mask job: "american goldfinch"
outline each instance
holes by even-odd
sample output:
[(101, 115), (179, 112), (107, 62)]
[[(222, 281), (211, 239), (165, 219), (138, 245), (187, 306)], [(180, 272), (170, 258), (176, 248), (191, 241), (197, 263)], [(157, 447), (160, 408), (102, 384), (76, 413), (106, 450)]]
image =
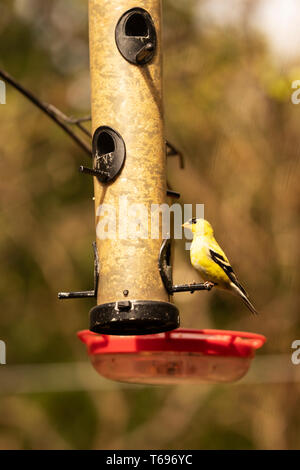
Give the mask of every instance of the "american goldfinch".
[(193, 267), (198, 270), (202, 278), (206, 281), (213, 283), (216, 287), (227, 290), (241, 297), (243, 301), (253, 314), (258, 313), (250, 301), (247, 293), (238, 280), (225, 254), (215, 239), (213, 229), (210, 223), (207, 220), (192, 218), (182, 226), (189, 229), (193, 232), (193, 239), (190, 251), (190, 257)]

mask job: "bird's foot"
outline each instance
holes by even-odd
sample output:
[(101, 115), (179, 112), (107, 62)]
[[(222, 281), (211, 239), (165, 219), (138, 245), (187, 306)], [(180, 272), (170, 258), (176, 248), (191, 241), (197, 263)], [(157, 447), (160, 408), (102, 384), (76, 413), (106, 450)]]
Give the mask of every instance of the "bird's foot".
[(215, 284), (213, 282), (207, 281), (205, 282), (204, 283), (205, 289), (209, 291), (213, 288)]

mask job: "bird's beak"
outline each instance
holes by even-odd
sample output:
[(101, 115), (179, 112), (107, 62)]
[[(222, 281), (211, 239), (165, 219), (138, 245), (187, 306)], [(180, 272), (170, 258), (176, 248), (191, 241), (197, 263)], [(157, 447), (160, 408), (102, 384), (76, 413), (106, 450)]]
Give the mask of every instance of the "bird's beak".
[(184, 228), (191, 229), (191, 224), (188, 223), (188, 222), (184, 222), (186, 223), (182, 224), (183, 229)]

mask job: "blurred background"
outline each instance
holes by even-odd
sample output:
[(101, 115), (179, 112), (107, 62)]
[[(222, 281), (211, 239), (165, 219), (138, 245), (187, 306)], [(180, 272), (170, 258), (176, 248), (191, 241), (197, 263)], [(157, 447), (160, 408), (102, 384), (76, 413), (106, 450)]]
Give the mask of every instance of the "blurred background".
[[(248, 375), (238, 383), (230, 385), (190, 385), (169, 387), (124, 385), (102, 380), (89, 363), (84, 347), (76, 337), (76, 331), (87, 328), (89, 311), (94, 300), (57, 301), (57, 291), (90, 289), (93, 284), (93, 260), (91, 244), (94, 239), (93, 180), (78, 173), (78, 166), (87, 162), (86, 156), (60, 129), (12, 88), (7, 85), (7, 105), (0, 105), (0, 194), (1, 298), (0, 337), (7, 345), (7, 365), (0, 365), (0, 449), (300, 449), (300, 366), (291, 364), (292, 342), (300, 337), (299, 300), (299, 202), (300, 106), (291, 103), (292, 82), (300, 78), (300, 5), (296, 0), (164, 0), (164, 47), (165, 110), (167, 138), (184, 152), (186, 169), (181, 171), (176, 157), (168, 160), (168, 177), (174, 189), (180, 192), (182, 203), (205, 203), (205, 217), (214, 225), (216, 235), (261, 314), (254, 319), (237, 299), (221, 292), (177, 294), (175, 300), (180, 310), (182, 327), (235, 329), (265, 334), (269, 340), (257, 356)], [(54, 104), (68, 114), (78, 116), (90, 114), (87, 0), (6, 0), (0, 4), (0, 65), (45, 101)], [(183, 244), (176, 241), (174, 279), (178, 282), (196, 279)]]

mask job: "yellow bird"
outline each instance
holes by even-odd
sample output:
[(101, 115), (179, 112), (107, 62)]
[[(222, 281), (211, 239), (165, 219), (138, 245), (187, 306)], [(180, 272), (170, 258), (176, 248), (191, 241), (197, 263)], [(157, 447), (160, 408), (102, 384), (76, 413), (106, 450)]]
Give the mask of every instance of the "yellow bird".
[(192, 218), (182, 226), (189, 229), (193, 232), (193, 239), (190, 251), (190, 257), (193, 267), (198, 270), (204, 281), (211, 283), (217, 287), (223, 289), (228, 290), (241, 297), (243, 301), (253, 314), (259, 314), (250, 301), (247, 293), (238, 280), (225, 254), (215, 239), (213, 229), (210, 223), (207, 220)]

